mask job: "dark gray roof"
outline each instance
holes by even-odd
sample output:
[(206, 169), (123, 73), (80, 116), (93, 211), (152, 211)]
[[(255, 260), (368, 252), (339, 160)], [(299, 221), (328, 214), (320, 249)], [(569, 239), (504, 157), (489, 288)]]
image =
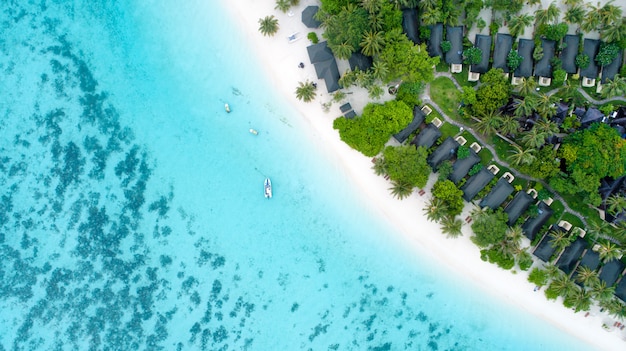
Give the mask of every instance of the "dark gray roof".
[(615, 75), (617, 75), (621, 67), (622, 63), (623, 54), (623, 50), (620, 50), (615, 58), (610, 64), (603, 67), (602, 70), (602, 83), (604, 83), (608, 80), (610, 80), (614, 79)]
[[(551, 244), (551, 236), (548, 234), (546, 234), (534, 250), (533, 254), (538, 258), (545, 262), (547, 262), (557, 249)], [(559, 230), (554, 228), (552, 229)]]
[(317, 75), (319, 79), (324, 79), (328, 93), (333, 92), (340, 89), (339, 81), (340, 77), (336, 60), (333, 58), (328, 60), (320, 62), (317, 62), (314, 64)]
[(535, 237), (544, 224), (548, 221), (551, 216), (553, 212), (551, 208), (542, 201), (538, 205), (539, 209), (539, 213), (535, 218), (530, 218), (523, 224), (522, 228), (524, 235), (532, 241)]
[(414, 106), (413, 113), (413, 118), (410, 124), (398, 133), (392, 136), (400, 143), (403, 143), (410, 135), (418, 129), (425, 119), (425, 115), (418, 106)]
[(431, 123), (428, 123), (424, 129), (410, 142), (418, 147), (423, 146), (429, 148), (433, 146), (436, 141), (442, 134), (440, 130), (435, 126)]
[(574, 269), (584, 250), (588, 247), (583, 238), (577, 237), (575, 241), (567, 247), (561, 255), (556, 263), (557, 267), (564, 272), (569, 276)]
[(349, 112), (345, 113), (344, 117), (350, 119), (354, 118), (355, 116), (356, 118), (356, 114), (354, 110), (350, 110)]
[(441, 58), (442, 54), (441, 44), (443, 37), (443, 24), (437, 22), (437, 24), (430, 26), (431, 32), (430, 38), (428, 44), (428, 52), (431, 57), (440, 56)]
[(580, 41), (580, 37), (577, 35), (566, 35), (564, 39), (566, 46), (561, 52), (560, 57), (562, 61), (562, 67), (567, 73), (572, 74), (577, 73), (578, 68), (575, 63), (575, 59), (578, 53), (578, 49)]
[(581, 124), (584, 125), (589, 125), (596, 122), (601, 122), (604, 117), (605, 117), (603, 113), (597, 109), (595, 108), (589, 108), (586, 112), (582, 117), (581, 120)]
[(586, 267), (592, 270), (596, 270), (598, 267), (600, 262), (599, 255), (598, 253), (592, 250), (587, 250), (585, 254), (583, 256), (579, 265), (582, 266)]
[(613, 260), (603, 265), (599, 275), (599, 277), (602, 281), (606, 282), (606, 285), (610, 287), (614, 285), (618, 278), (624, 270), (624, 264), (617, 260)]
[(620, 299), (624, 302), (626, 302), (626, 277), (624, 276), (623, 275), (621, 280), (617, 285), (614, 293), (616, 297)]
[(319, 6), (308, 6), (302, 11), (301, 18), (302, 22), (309, 28), (318, 28), (321, 24), (321, 22), (317, 21), (314, 17), (317, 12), (318, 12), (319, 8)]
[(483, 167), (478, 173), (469, 178), (465, 184), (460, 188), (463, 192), (463, 198), (469, 202), (495, 177), (494, 174), (487, 169)]
[(351, 105), (349, 104), (351, 103), (346, 103), (340, 106), (340, 110), (343, 114), (344, 113), (352, 109)]
[(598, 53), (600, 42), (599, 40), (585, 38), (583, 42), (583, 53), (590, 57), (590, 62), (588, 68), (582, 69), (580, 75), (587, 78), (593, 79), (597, 78), (598, 74), (598, 67), (595, 60), (596, 54)]
[(441, 163), (452, 158), (456, 153), (459, 143), (451, 137), (447, 137), (444, 141), (439, 147), (437, 147), (433, 153), (428, 156), (427, 161), (431, 168), (436, 171)]
[(402, 20), (402, 26), (404, 31), (408, 38), (416, 44), (418, 43), (419, 35), (418, 13), (416, 8), (412, 8), (410, 9), (403, 9), (402, 12), (403, 15)]
[(491, 190), (488, 195), (484, 197), (480, 203), (480, 208), (488, 207), (495, 210), (497, 208), (506, 200), (509, 195), (513, 193), (514, 187), (510, 184), (503, 178), (500, 178), (496, 184)]
[(371, 67), (372, 67), (373, 62), (372, 58), (361, 53), (357, 51), (352, 54), (348, 61), (350, 66), (351, 71), (355, 71), (357, 68), (362, 71), (366, 71)]
[(446, 63), (451, 64), (462, 64), (463, 59), (462, 55), (463, 47), (462, 43), (463, 41), (463, 26), (458, 26), (452, 27), (448, 26), (446, 30), (446, 38), (451, 44), (451, 48), (445, 55), (445, 59)]
[(519, 39), (518, 44), (518, 53), (523, 59), (519, 67), (515, 70), (514, 75), (517, 77), (528, 77), (532, 75), (533, 69), (533, 61), (534, 41), (529, 39)]
[(453, 167), (453, 171), (448, 178), (455, 183), (457, 183), (467, 175), (467, 174), (474, 165), (480, 162), (480, 157), (471, 149), (469, 149), (469, 154), (467, 158), (461, 159), (457, 159), (454, 163)]
[(471, 65), (471, 71), (478, 73), (485, 73), (488, 71), (492, 37), (488, 35), (483, 35), (477, 34), (475, 41), (475, 47), (479, 48), (482, 52), (482, 56), (480, 64)]
[(523, 213), (527, 210), (530, 205), (534, 200), (530, 195), (523, 191), (519, 191), (509, 203), (506, 207), (504, 211), (508, 214), (508, 225), (512, 226)]
[(511, 35), (507, 34), (498, 33), (496, 37), (496, 42), (494, 47), (493, 60), (492, 68), (498, 68), (502, 69), (505, 73), (509, 73), (509, 68), (507, 64), (507, 57), (512, 47), (513, 39)]
[(556, 42), (551, 40), (541, 39), (541, 45), (543, 49), (543, 56), (540, 60), (536, 62), (534, 75), (538, 77), (543, 77), (552, 78), (552, 67), (550, 62), (554, 56), (555, 52)]
[(311, 63), (314, 64), (318, 62), (326, 61), (334, 58), (332, 51), (328, 48), (326, 40), (317, 44), (311, 45), (307, 47), (307, 50)]

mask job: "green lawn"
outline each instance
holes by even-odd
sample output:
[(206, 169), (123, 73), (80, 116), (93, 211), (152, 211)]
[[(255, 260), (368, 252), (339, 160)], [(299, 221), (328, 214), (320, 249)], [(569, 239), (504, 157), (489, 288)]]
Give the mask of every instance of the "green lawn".
[(460, 100), (460, 93), (452, 81), (446, 77), (439, 77), (430, 83), (430, 95), (433, 101), (442, 109), (445, 114), (454, 119), (460, 121), (462, 120), (458, 112)]
[(442, 133), (442, 139), (445, 139), (450, 136), (454, 137), (455, 135), (459, 133), (459, 127), (456, 126), (446, 122), (440, 128), (440, 129)]
[(589, 206), (581, 201), (580, 198), (575, 195), (564, 194), (560, 194), (567, 203), (571, 208), (579, 213), (584, 216), (588, 223), (590, 221), (598, 222), (602, 221), (597, 210), (594, 208), (589, 207)]
[(497, 136), (494, 135), (491, 139), (492, 144), (494, 147), (496, 151), (499, 158), (503, 160), (507, 160), (508, 156), (509, 154), (510, 156), (509, 150), (515, 150), (513, 146), (506, 141)]
[(452, 74), (453, 76), (456, 80), (459, 85), (464, 86), (468, 86), (473, 87), (477, 85), (477, 82), (469, 82), (468, 79), (469, 70), (468, 65), (464, 65), (461, 73), (454, 73)]
[(566, 221), (570, 223), (574, 227), (578, 227), (584, 229), (584, 225), (581, 219), (577, 216), (573, 214), (568, 212), (564, 212), (561, 218), (561, 219)]
[(431, 105), (426, 104), (425, 106), (427, 106), (433, 111), (428, 115), (427, 115), (425, 119), (425, 123), (431, 123), (432, 121), (435, 117), (439, 118), (442, 122), (446, 122), (445, 121), (439, 112), (434, 109)]
[(550, 208), (554, 211), (553, 214), (548, 222), (548, 224), (553, 224), (558, 223), (558, 222), (563, 214), (564, 210), (564, 206), (561, 201), (557, 200), (554, 200), (550, 206)]
[(436, 65), (436, 71), (439, 72), (448, 72), (450, 69), (449, 65), (443, 60), (439, 60), (441, 61)]

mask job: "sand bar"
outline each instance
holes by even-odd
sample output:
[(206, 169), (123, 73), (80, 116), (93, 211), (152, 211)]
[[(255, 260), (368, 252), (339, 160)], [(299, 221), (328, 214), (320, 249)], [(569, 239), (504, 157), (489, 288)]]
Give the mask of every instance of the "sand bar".
[[(564, 307), (561, 302), (548, 301), (542, 293), (533, 291), (534, 286), (526, 280), (527, 272), (515, 274), (480, 260), (478, 249), (469, 239), (470, 227), (464, 224), (464, 237), (457, 239), (448, 239), (440, 233), (438, 225), (427, 221), (420, 213), (429, 195), (420, 196), (416, 193), (402, 201), (394, 199), (389, 192), (390, 183), (383, 178), (375, 175), (371, 169), (370, 159), (351, 149), (339, 139), (338, 133), (332, 128), (333, 117), (341, 115), (338, 104), (334, 104), (327, 114), (320, 104), (329, 100), (323, 81), (317, 80), (313, 66), (309, 64), (306, 48), (310, 43), (305, 34), (311, 31), (300, 22), (301, 11), (308, 5), (319, 5), (315, 0), (302, 1), (287, 14), (274, 9), (275, 3), (271, 0), (244, 0), (230, 1), (222, 0), (238, 27), (246, 33), (246, 42), (241, 44), (249, 49), (257, 58), (276, 88), (301, 116), (308, 126), (313, 139), (319, 141), (319, 147), (342, 166), (341, 172), (350, 178), (366, 199), (395, 230), (403, 244), (411, 245), (419, 256), (430, 255), (433, 259), (452, 270), (471, 279), (485, 291), (534, 315), (579, 338), (601, 350), (616, 350), (626, 348), (623, 331), (606, 332), (601, 326), (603, 322), (613, 324), (613, 320), (602, 314), (594, 313), (586, 317), (584, 312), (576, 313)], [(310, 103), (299, 102), (294, 92), (299, 83), (308, 79), (317, 82), (319, 86), (317, 99)], [(258, 19), (272, 14), (279, 20), (280, 30), (272, 37), (263, 37), (258, 30)], [(361, 91), (354, 91), (348, 99), (359, 114), (368, 96)], [(290, 42), (287, 37), (297, 32), (300, 40)], [(300, 62), (306, 63), (304, 69), (297, 67)], [(432, 176), (428, 186), (434, 182)]]

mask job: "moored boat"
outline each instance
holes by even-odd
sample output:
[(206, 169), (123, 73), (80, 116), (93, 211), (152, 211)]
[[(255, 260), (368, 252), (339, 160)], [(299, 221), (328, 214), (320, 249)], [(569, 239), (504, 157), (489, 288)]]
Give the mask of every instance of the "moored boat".
[(232, 112), (231, 111), (230, 107), (228, 103), (226, 103), (225, 106), (225, 111), (228, 113)]
[(268, 198), (272, 198), (272, 187), (271, 183), (270, 178), (266, 178), (264, 182), (264, 189), (265, 197)]
[(250, 128), (252, 129), (249, 129), (249, 132), (254, 135), (258, 135), (258, 131), (254, 129)]

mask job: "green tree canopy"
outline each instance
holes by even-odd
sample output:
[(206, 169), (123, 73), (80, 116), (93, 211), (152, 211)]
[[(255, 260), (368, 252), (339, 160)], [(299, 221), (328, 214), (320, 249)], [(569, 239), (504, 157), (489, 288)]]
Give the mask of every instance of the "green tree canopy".
[(452, 181), (448, 180), (444, 180), (442, 181), (438, 181), (433, 185), (432, 195), (437, 198), (443, 201), (445, 205), (448, 209), (448, 215), (455, 216), (460, 214), (464, 206), (464, 201), (462, 197), (463, 193)]
[(430, 172), (430, 168), (426, 162), (427, 156), (427, 150), (423, 147), (416, 148), (412, 145), (405, 145), (396, 147), (388, 146), (383, 150), (383, 156), (385, 161), (387, 173), (391, 179), (403, 183), (407, 183), (414, 187), (423, 188), (427, 183)]
[[(363, 38), (369, 27), (369, 15), (365, 9), (352, 5), (343, 6), (337, 14), (333, 15), (327, 16), (324, 21), (325, 30), (322, 36), (328, 40), (328, 46), (334, 51), (340, 47), (348, 47), (352, 49), (350, 54), (358, 49)], [(345, 57), (344, 53), (341, 53), (340, 57)]]
[(471, 239), (476, 245), (482, 248), (485, 248), (498, 243), (502, 242), (509, 228), (507, 224), (508, 215), (500, 209), (496, 211), (489, 210), (483, 215), (476, 218), (475, 219), (471, 227), (474, 234)]
[(482, 85), (478, 89), (476, 95), (476, 103), (471, 107), (476, 115), (484, 115), (495, 111), (507, 102), (511, 89), (510, 83), (504, 75), (502, 69), (492, 69), (485, 74), (481, 76)]
[(463, 51), (464, 61), (465, 64), (471, 64), (469, 65), (481, 63), (482, 58), (482, 50), (479, 48), (475, 47), (471, 47)]
[(439, 61), (439, 57), (430, 57), (424, 45), (416, 46), (404, 35), (400, 29), (397, 29), (386, 33), (386, 40), (387, 44), (378, 57), (380, 61), (386, 63), (388, 70), (388, 75), (384, 81), (387, 82), (398, 79), (409, 82), (431, 82), (434, 78), (433, 66), (437, 65)]
[(338, 130), (342, 140), (355, 149), (367, 156), (375, 156), (381, 151), (391, 135), (398, 132), (411, 122), (412, 118), (412, 110), (402, 101), (393, 100), (382, 104), (376, 104), (370, 103), (364, 109), (363, 114), (359, 118), (349, 119), (341, 117), (334, 120), (333, 128)]

